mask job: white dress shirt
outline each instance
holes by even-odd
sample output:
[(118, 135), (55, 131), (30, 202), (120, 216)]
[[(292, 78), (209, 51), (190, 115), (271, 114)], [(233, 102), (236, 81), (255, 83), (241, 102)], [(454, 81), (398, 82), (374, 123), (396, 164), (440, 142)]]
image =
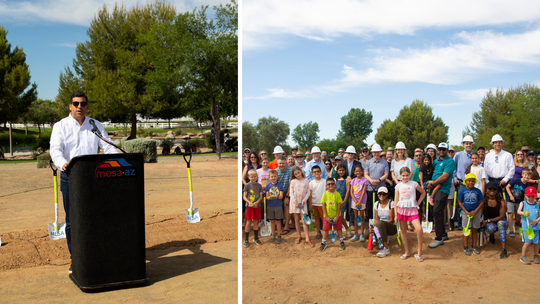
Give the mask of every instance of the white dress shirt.
[(507, 182), (512, 178), (515, 172), (515, 167), (514, 160), (512, 154), (506, 151), (502, 150), (498, 155), (494, 152), (486, 154), (484, 163), (484, 167), (486, 175), (491, 178), (503, 178), (504, 181)]
[[(76, 156), (85, 155), (94, 155), (98, 153), (98, 146), (107, 154), (113, 154), (118, 153), (115, 147), (104, 142), (91, 132), (92, 126), (89, 122), (91, 118), (86, 116), (82, 126), (70, 115), (56, 123), (53, 127), (50, 142), (50, 152), (51, 158), (58, 169), (62, 171), (62, 166)], [(102, 124), (96, 120), (94, 120), (97, 127), (105, 139), (111, 140), (104, 129)]]

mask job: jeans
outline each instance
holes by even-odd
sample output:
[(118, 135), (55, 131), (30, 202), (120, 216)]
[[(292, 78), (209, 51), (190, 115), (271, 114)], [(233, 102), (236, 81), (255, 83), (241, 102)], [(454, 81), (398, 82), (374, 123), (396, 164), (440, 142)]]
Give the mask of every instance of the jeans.
[(70, 219), (69, 196), (69, 178), (66, 173), (62, 172), (60, 175), (61, 182), (60, 187), (60, 189), (62, 193), (63, 202), (65, 213), (66, 214), (65, 221), (66, 226), (65, 228), (66, 238), (68, 249), (70, 253), (70, 259), (71, 257), (71, 234)]
[(445, 227), (444, 212), (446, 208), (447, 200), (449, 195), (441, 191), (438, 191), (435, 196), (434, 199), (433, 217), (435, 224), (436, 240), (441, 241), (446, 234)]

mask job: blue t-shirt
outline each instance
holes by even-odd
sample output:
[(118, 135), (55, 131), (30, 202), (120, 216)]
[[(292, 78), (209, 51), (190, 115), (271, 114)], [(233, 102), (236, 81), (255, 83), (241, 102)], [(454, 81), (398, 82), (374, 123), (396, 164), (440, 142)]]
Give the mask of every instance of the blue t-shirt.
[[(275, 195), (279, 196), (280, 191), (283, 192), (283, 186), (281, 183), (277, 182), (276, 184), (269, 183), (266, 187), (266, 192), (268, 192), (270, 196)], [(267, 206), (272, 207), (281, 207), (283, 203), (282, 199), (276, 198), (277, 199), (273, 199), (267, 200)]]
[[(524, 195), (525, 189), (531, 184), (527, 183), (523, 183), (520, 178), (512, 178), (509, 182), (510, 187), (512, 196), (515, 198), (514, 203), (518, 203), (525, 200)], [(506, 197), (508, 202), (512, 202), (509, 195)]]
[(442, 183), (441, 182), (441, 187), (439, 191), (441, 191), (449, 195), (452, 183), (452, 179), (456, 166), (454, 160), (448, 156), (445, 156), (442, 160), (437, 157), (433, 163), (433, 173), (432, 180), (436, 180), (444, 173), (448, 173), (449, 175), (447, 179)]
[[(523, 205), (522, 212), (529, 211), (530, 213), (529, 217), (528, 215), (529, 223), (530, 225), (530, 221), (535, 220), (538, 218), (540, 209), (540, 205), (537, 203), (531, 205), (526, 201), (522, 201)], [(527, 220), (525, 216), (521, 216), (522, 220), (522, 227), (523, 229), (527, 229)], [(537, 225), (531, 226), (532, 229), (536, 231), (540, 231), (540, 223), (535, 224)]]
[(458, 196), (458, 200), (463, 202), (463, 204), (465, 208), (468, 212), (472, 212), (474, 210), (478, 207), (480, 201), (484, 200), (482, 193), (480, 189), (474, 187), (473, 189), (464, 188), (459, 192)]

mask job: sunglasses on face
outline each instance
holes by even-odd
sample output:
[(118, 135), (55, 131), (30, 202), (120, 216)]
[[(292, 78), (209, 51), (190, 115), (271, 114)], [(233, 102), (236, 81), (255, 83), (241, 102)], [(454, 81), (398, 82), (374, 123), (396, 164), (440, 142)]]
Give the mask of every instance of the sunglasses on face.
[(312, 173), (321, 173), (321, 171), (319, 170), (315, 170), (317, 171), (313, 171)]
[(261, 155), (267, 155), (267, 153), (261, 153)]
[(84, 107), (88, 105), (88, 102), (72, 102), (72, 104), (74, 107), (78, 107), (80, 103), (81, 107)]
[(379, 196), (383, 196), (388, 195), (387, 193), (378, 193)]
[(421, 157), (423, 155), (421, 154), (417, 154), (419, 155), (415, 155), (415, 157)]
[(332, 182), (333, 183), (327, 183), (327, 186), (332, 186), (336, 184)]
[(253, 157), (249, 157), (252, 159), (257, 159), (257, 157), (251, 156)]
[(299, 158), (303, 158), (305, 156), (296, 156), (297, 160)]

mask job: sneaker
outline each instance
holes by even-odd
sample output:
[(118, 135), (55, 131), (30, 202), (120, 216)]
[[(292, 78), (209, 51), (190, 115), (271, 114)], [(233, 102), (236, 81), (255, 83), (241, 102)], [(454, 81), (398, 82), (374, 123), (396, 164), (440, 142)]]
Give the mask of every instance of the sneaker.
[(521, 256), (520, 261), (521, 262), (527, 265), (530, 265), (531, 264), (529, 260), (528, 260), (526, 256)]
[(464, 248), (464, 251), (465, 255), (470, 256), (471, 254), (469, 250), (469, 247), (467, 246), (462, 247)]
[(69, 274), (72, 274), (72, 267), (71, 265), (68, 271)]
[(351, 238), (352, 236), (351, 232), (349, 229), (346, 234), (347, 239), (348, 238)]
[(365, 238), (363, 234), (361, 234), (359, 238), (360, 243), (361, 242), (365, 242)]
[(490, 234), (489, 237), (489, 241), (490, 243), (495, 244), (495, 239), (494, 234)]
[(444, 244), (445, 243), (441, 240), (433, 240), (433, 242), (431, 242), (428, 246), (428, 247), (433, 248), (437, 248), (439, 246)]
[(540, 259), (538, 255), (534, 255), (534, 264), (540, 264)]
[(506, 259), (508, 257), (506, 249), (502, 249), (502, 251), (500, 255), (500, 259)]
[(515, 232), (514, 231), (510, 231), (509, 236), (511, 237), (515, 237)]
[(319, 250), (321, 252), (325, 251), (327, 247), (327, 243), (325, 241), (323, 244), (322, 242)]
[(262, 245), (262, 244), (258, 238), (254, 238), (253, 241), (254, 243), (258, 245)]
[(387, 253), (386, 255), (386, 249), (384, 248), (382, 249), (376, 254), (377, 256), (378, 257), (382, 258), (386, 257)]
[(478, 246), (474, 245), (472, 247), (472, 251), (473, 253), (478, 255), (479, 253)]
[(358, 235), (355, 234), (351, 239), (350, 241), (353, 242), (360, 240), (359, 239)]
[(277, 238), (273, 235), (272, 234), (270, 240), (271, 242), (275, 240)]
[(339, 247), (340, 250), (345, 250), (345, 243), (342, 241), (341, 240)]
[[(448, 241), (449, 239), (448, 235), (446, 235), (443, 237), (443, 241)], [(434, 240), (437, 238), (435, 237), (430, 238), (433, 240)]]
[(279, 244), (280, 244), (282, 240), (280, 234), (279, 236), (278, 234), (276, 243)]
[(390, 251), (389, 248), (385, 248), (386, 254), (386, 256), (390, 255)]
[(249, 243), (247, 239), (244, 241), (243, 247), (244, 246), (245, 247), (249, 247)]

